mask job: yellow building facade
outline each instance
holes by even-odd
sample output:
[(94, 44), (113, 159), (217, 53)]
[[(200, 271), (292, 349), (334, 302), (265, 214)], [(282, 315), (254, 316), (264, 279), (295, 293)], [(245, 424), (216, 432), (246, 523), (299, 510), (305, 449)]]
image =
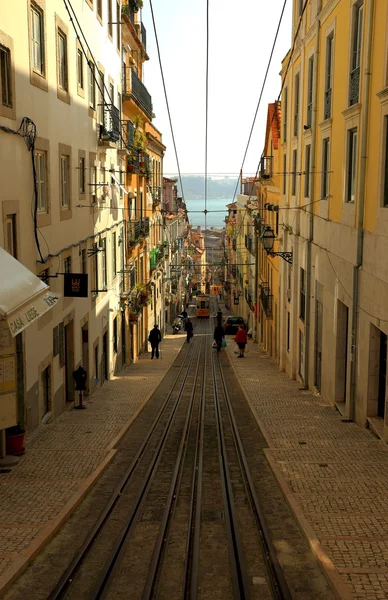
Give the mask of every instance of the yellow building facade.
[(295, 49), (285, 57), (282, 66), (281, 170), (284, 174), (281, 186), (282, 248), (292, 253), (292, 267), (282, 263), (280, 284), (281, 308), (279, 331), (281, 368), (308, 387), (320, 393), (346, 415), (362, 425), (371, 425), (386, 439), (386, 381), (388, 320), (387, 221), (387, 175), (388, 95), (387, 84), (388, 6), (385, 0), (309, 2), (305, 13), (300, 15), (300, 3), (294, 4), (293, 33), (296, 37)]

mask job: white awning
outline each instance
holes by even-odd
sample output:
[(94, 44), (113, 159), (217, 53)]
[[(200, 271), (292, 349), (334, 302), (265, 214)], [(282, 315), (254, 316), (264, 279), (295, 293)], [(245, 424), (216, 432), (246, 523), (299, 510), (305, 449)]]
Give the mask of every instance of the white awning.
[(0, 288), (0, 316), (6, 317), (12, 336), (14, 337), (52, 308), (57, 303), (59, 296), (50, 292), (49, 286), (45, 283), (2, 248), (0, 248), (0, 275), (1, 279)]
[(128, 192), (121, 183), (116, 176), (111, 173), (110, 172), (111, 177), (118, 185), (122, 191), (126, 194), (128, 194)]

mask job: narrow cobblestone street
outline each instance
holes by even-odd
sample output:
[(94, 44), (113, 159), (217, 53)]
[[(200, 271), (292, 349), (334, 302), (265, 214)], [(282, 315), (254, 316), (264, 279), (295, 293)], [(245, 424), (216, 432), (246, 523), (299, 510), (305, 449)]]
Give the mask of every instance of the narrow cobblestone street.
[(269, 446), (264, 451), (293, 510), (318, 559), (342, 598), (354, 598), (358, 600), (388, 599), (388, 519), (386, 508), (388, 493), (388, 450), (386, 444), (371, 433), (346, 420), (320, 397), (299, 389), (298, 383), (291, 380), (251, 341), (248, 346), (249, 350), (244, 360), (238, 360), (233, 352), (233, 343), (231, 335), (228, 339), (228, 351), (241, 385)]
[(26, 454), (19, 459), (19, 464), (9, 472), (0, 473), (0, 595), (9, 582), (24, 569), (72, 512), (111, 461), (116, 452), (114, 448), (144, 404), (155, 390), (176, 357), (185, 339), (183, 335), (165, 337), (161, 346), (162, 352), (160, 360), (151, 361), (146, 353), (137, 363), (128, 367), (94, 393), (86, 404), (87, 410), (66, 412), (52, 424), (42, 425), (26, 438)]

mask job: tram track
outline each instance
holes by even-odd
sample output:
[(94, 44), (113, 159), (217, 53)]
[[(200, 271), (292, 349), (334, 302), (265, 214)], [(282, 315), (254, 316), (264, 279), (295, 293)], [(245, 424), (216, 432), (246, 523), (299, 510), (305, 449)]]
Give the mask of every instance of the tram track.
[[(292, 598), (279, 562), (248, 465), (223, 370), (226, 363), (210, 346), (212, 320), (197, 325), (195, 336), (170, 390), (129, 468), (93, 529), (49, 596), (49, 600), (86, 598), (90, 600), (129, 597), (143, 600), (181, 598), (186, 600), (219, 598), (288, 600)], [(260, 579), (260, 586), (254, 585)]]

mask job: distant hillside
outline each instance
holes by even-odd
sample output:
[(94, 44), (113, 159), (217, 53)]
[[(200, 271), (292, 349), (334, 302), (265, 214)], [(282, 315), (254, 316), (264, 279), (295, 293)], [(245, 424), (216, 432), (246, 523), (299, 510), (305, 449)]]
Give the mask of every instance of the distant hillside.
[[(209, 177), (208, 179), (207, 192), (207, 197), (210, 199), (228, 199), (233, 198), (237, 182), (236, 178), (213, 179)], [(205, 191), (205, 186), (204, 177), (196, 176), (183, 176), (182, 180), (184, 191), (184, 195), (186, 200), (204, 199)], [(179, 194), (181, 195), (180, 185), (178, 180), (178, 186)]]

